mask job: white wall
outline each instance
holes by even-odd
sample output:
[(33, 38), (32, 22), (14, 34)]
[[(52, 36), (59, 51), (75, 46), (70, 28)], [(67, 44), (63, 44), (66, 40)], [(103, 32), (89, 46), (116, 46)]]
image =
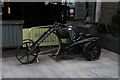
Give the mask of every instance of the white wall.
[(96, 5), (96, 11), (95, 18), (95, 22), (98, 22), (101, 15), (101, 4), (100, 0), (97, 0)]

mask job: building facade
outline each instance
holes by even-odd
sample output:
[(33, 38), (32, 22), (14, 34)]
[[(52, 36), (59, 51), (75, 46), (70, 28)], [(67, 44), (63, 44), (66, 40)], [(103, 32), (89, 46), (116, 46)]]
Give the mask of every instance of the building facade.
[[(81, 23), (84, 23), (87, 17), (90, 17), (92, 22), (102, 22), (102, 23), (108, 23), (108, 22), (111, 22), (111, 19), (113, 15), (117, 13), (117, 11), (120, 9), (120, 2), (118, 3), (118, 2), (70, 2), (70, 3), (58, 4), (59, 6), (62, 5), (62, 7), (64, 7), (65, 9), (63, 10), (64, 12), (62, 13), (62, 8), (57, 7), (60, 9), (61, 12), (60, 13), (62, 13), (62, 14), (56, 15), (56, 16), (59, 16), (60, 18), (58, 21), (61, 19), (62, 20), (66, 21), (67, 24), (72, 24), (73, 26), (81, 25)], [(17, 9), (17, 7), (14, 7), (9, 5), (9, 6), (6, 4), (4, 5), (4, 8), (3, 7), (2, 14), (8, 14), (5, 20), (2, 21), (5, 22), (4, 24), (2, 25), (2, 40), (3, 42), (2, 42), (2, 47), (15, 47), (21, 44), (22, 44), (22, 39), (23, 37), (21, 36), (22, 35), (22, 28), (20, 27), (19, 26), (21, 26), (24, 27), (23, 22), (24, 22), (25, 18), (24, 18), (24, 11), (23, 10), (25, 9), (23, 8), (23, 4), (22, 5), (19, 3), (19, 7), (18, 7), (19, 9)], [(10, 14), (7, 13), (11, 10), (11, 15), (14, 16), (18, 19), (22, 20), (22, 24), (18, 22), (20, 22), (19, 20), (17, 20), (14, 18), (14, 20), (11, 20), (11, 19), (7, 20), (8, 17), (10, 17)], [(36, 13), (33, 14), (37, 17), (39, 17), (39, 14), (37, 13), (38, 15), (36, 16)], [(13, 32), (16, 32), (16, 34), (19, 34), (17, 36), (15, 34), (13, 35)], [(21, 40), (21, 41), (20, 41), (16, 43), (16, 41), (18, 39)], [(52, 4), (50, 3), (50, 5), (56, 5), (57, 6), (56, 3)], [(31, 8), (32, 9), (32, 6), (30, 7), (30, 6), (27, 6), (27, 8)], [(21, 15), (21, 17), (20, 16), (19, 17), (17, 13), (19, 13)], [(30, 9), (29, 9), (29, 12), (33, 13), (32, 11), (30, 11)], [(13, 12), (14, 14), (17, 14), (17, 16), (13, 15)], [(35, 3), (32, 5), (37, 6)], [(40, 14), (40, 9), (37, 10), (39, 11)], [(6, 19), (8, 23), (6, 24)], [(16, 4), (16, 6), (18, 5), (18, 3)], [(9, 11), (7, 11), (9, 7)], [(54, 18), (57, 20), (55, 16)], [(19, 11), (21, 11), (21, 14), (20, 13)], [(29, 14), (30, 16), (33, 16)], [(38, 23), (41, 23), (38, 21)], [(13, 10), (12, 8), (14, 8)], [(4, 13), (3, 11), (5, 11)], [(65, 11), (67, 12), (65, 13)], [(54, 15), (52, 15), (53, 17)], [(13, 17), (11, 17), (12, 19)], [(65, 18), (63, 19), (63, 17)], [(35, 20), (36, 18), (34, 18)], [(38, 20), (39, 18), (37, 18)], [(58, 10), (55, 10), (58, 11)], [(17, 13), (14, 12), (17, 12)], [(28, 13), (26, 14), (27, 15)], [(26, 17), (29, 18), (29, 17)], [(10, 23), (10, 24), (7, 24)], [(11, 9), (10, 8), (11, 7)], [(7, 9), (5, 10), (5, 9)], [(19, 9), (21, 9), (19, 10)], [(56, 14), (58, 14), (56, 13)], [(3, 15), (2, 16), (3, 17)], [(47, 16), (49, 16), (47, 15)], [(17, 21), (19, 21), (17, 22)], [(39, 26), (39, 24), (38, 25)], [(21, 32), (19, 33), (19, 32)], [(9, 39), (11, 39), (9, 40)], [(12, 4), (11, 4), (12, 5)], [(39, 6), (39, 5), (38, 5)], [(67, 7), (66, 6), (67, 6)], [(34, 8), (33, 8), (34, 9)], [(52, 13), (51, 13), (52, 14)], [(18, 16), (18, 17), (17, 17)], [(45, 16), (46, 17), (46, 16)], [(32, 18), (33, 19), (33, 18)], [(43, 18), (44, 19), (44, 18)], [(34, 20), (33, 20), (34, 21)], [(14, 24), (13, 24), (14, 23)], [(12, 25), (11, 25), (12, 24)], [(20, 24), (20, 25), (19, 25)], [(16, 26), (17, 25), (17, 26)], [(17, 27), (18, 26), (18, 27)], [(11, 27), (11, 28), (10, 28)], [(10, 29), (9, 28), (10, 28)], [(17, 31), (18, 30), (18, 31)], [(7, 31), (7, 32), (6, 32)], [(24, 35), (24, 34), (23, 34)], [(19, 39), (20, 38), (20, 39)], [(8, 40), (7, 39), (8, 39)]]

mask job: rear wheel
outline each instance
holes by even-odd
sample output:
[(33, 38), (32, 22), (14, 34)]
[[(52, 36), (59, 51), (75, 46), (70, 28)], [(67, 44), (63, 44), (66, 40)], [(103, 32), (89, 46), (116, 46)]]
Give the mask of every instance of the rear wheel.
[(23, 41), (23, 45), (22, 45), (17, 48), (16, 57), (19, 62), (23, 64), (26, 64), (31, 63), (35, 61), (38, 55), (39, 49), (38, 47), (36, 48), (32, 51), (31, 52), (32, 48), (29, 47), (35, 43), (31, 40), (27, 39)]
[(88, 58), (86, 59), (91, 61), (98, 60), (101, 54), (101, 49), (97, 42), (90, 42), (92, 43), (88, 43), (86, 46), (85, 51), (85, 57)]

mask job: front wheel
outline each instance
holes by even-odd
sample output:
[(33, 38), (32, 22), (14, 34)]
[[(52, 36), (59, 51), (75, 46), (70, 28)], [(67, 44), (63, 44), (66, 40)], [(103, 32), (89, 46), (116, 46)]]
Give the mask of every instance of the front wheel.
[(87, 44), (85, 48), (85, 56), (87, 59), (87, 60), (91, 61), (98, 60), (101, 54), (101, 49), (98, 43), (96, 42), (91, 42)]
[(29, 47), (31, 46), (35, 43), (31, 40), (27, 39), (25, 41), (24, 39), (23, 45), (22, 45), (17, 48), (16, 57), (19, 62), (23, 64), (26, 64), (31, 63), (35, 61), (38, 55), (39, 49), (38, 47), (36, 48), (32, 51), (30, 50), (33, 49)]

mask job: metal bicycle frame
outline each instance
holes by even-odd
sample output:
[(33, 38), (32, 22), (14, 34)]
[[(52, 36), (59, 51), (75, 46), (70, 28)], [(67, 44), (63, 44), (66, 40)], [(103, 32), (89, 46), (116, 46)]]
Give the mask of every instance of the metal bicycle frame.
[[(29, 46), (29, 48), (30, 52), (34, 51), (37, 47), (38, 46), (49, 36), (52, 32), (54, 32), (58, 25), (50, 25), (48, 30), (43, 33), (34, 43), (33, 45)], [(30, 38), (30, 32), (32, 29), (31, 27), (29, 30), (29, 40)], [(36, 28), (35, 26), (34, 28)], [(43, 26), (43, 28), (44, 28), (44, 27)]]
[[(37, 39), (33, 45), (29, 46), (29, 49), (31, 53), (34, 49), (36, 49), (37, 45), (38, 47), (40, 43), (41, 44), (50, 34), (56, 30), (58, 25), (51, 25), (51, 27), (46, 31)], [(90, 42), (95, 41), (99, 38), (96, 37), (91, 37), (89, 38), (85, 38), (81, 40), (75, 42), (71, 44), (64, 48), (66, 49), (70, 48), (78, 44)], [(75, 32), (79, 32), (77, 31), (76, 31), (73, 27), (72, 30), (74, 30)], [(30, 28), (29, 32), (33, 29), (31, 28)], [(30, 38), (30, 32), (29, 34), (29, 40)], [(35, 26), (34, 28), (36, 28)], [(68, 28), (70, 28), (69, 26)], [(44, 28), (44, 27), (43, 26), (43, 28)]]
[(98, 40), (98, 38), (96, 37), (92, 37), (90, 38), (86, 38), (82, 40), (80, 40), (69, 45), (70, 46), (65, 47), (65, 49), (68, 49), (78, 44), (84, 43), (91, 42)]

